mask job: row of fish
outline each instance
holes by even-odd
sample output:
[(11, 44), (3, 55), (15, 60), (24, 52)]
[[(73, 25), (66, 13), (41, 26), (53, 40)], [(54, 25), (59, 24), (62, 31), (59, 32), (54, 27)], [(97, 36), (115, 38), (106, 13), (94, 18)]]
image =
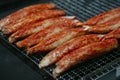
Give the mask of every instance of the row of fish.
[(38, 4), (26, 7), (15, 12), (0, 20), (0, 29), (4, 34), (8, 34), (9, 38), (8, 39), (10, 43), (14, 43), (16, 44), (18, 48), (25, 48), (28, 55), (29, 54), (30, 55), (35, 53), (40, 54), (44, 54), (41, 52), (46, 52), (51, 51), (40, 61), (39, 66), (39, 68), (43, 68), (48, 66), (52, 64), (56, 64), (56, 68), (53, 71), (53, 75), (55, 78), (78, 63), (81, 63), (85, 61), (99, 56), (103, 54), (116, 48), (117, 48), (118, 44), (117, 39), (119, 39), (120, 37), (120, 8), (117, 8), (100, 14), (84, 22), (77, 20), (75, 16), (65, 16), (65, 11), (61, 10), (57, 10), (55, 9), (55, 5), (50, 3), (45, 3), (47, 4)]

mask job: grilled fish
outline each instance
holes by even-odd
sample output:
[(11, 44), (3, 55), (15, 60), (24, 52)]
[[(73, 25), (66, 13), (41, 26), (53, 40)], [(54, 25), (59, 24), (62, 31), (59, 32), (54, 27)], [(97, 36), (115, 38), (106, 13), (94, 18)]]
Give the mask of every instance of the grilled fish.
[(120, 6), (119, 8), (113, 9), (106, 12), (100, 14), (94, 17), (93, 17), (85, 22), (84, 21), (83, 25), (99, 25), (104, 23), (112, 19), (120, 16)]
[(84, 28), (84, 30), (88, 30), (89, 32), (98, 33), (107, 33), (120, 27), (120, 16), (118, 17), (117, 17), (108, 21), (107, 22), (100, 25), (88, 26), (83, 26)]
[(73, 38), (78, 36), (83, 35), (86, 33), (83, 29), (77, 28), (73, 29), (71, 29), (65, 30), (56, 34), (49, 37), (50, 38), (45, 39), (36, 45), (31, 48), (30, 47), (27, 51), (27, 54), (32, 54), (38, 52), (44, 52), (49, 51), (54, 49), (60, 45)]
[(20, 20), (20, 21), (13, 25), (8, 25), (8, 27), (4, 26), (3, 30), (2, 28), (3, 32), (3, 33), (8, 34), (14, 33), (15, 32), (19, 29), (24, 27), (25, 26), (30, 25), (37, 21), (41, 21), (46, 19), (49, 18), (60, 16), (65, 15), (65, 12), (62, 10), (44, 10), (41, 12), (42, 11), (38, 11), (34, 14), (32, 14)]
[(109, 51), (113, 50), (115, 47), (116, 49), (118, 44), (116, 39), (109, 39), (107, 40), (102, 41), (89, 44), (81, 48), (77, 49), (63, 57), (57, 64), (57, 66), (54, 70), (53, 73), (53, 75), (55, 78), (65, 71), (67, 70), (76, 64), (81, 63), (85, 61), (99, 56), (104, 54)]
[(120, 39), (120, 27), (110, 32), (103, 37), (103, 40), (113, 38)]
[(39, 67), (42, 68), (48, 66), (51, 64), (52, 64), (58, 61), (64, 56), (68, 53), (74, 51), (72, 50), (76, 50), (76, 49), (84, 46), (91, 43), (100, 41), (101, 39), (104, 35), (91, 34), (89, 35), (85, 35), (71, 39), (71, 40), (66, 42), (59, 46), (54, 50), (49, 53), (44, 57), (43, 58), (41, 62), (40, 60)]
[(18, 20), (23, 18), (28, 15), (33, 14), (37, 11), (42, 11), (44, 9), (51, 9), (55, 8), (54, 4), (50, 4), (46, 3), (48, 4), (37, 4), (30, 6), (26, 7), (15, 12), (11, 14), (0, 20), (0, 30), (5, 26), (12, 23), (16, 23), (17, 20), (18, 22)]
[(45, 39), (54, 34), (59, 33), (59, 32), (70, 28), (80, 26), (78, 25), (82, 23), (81, 22), (77, 20), (67, 19), (66, 20), (62, 22), (58, 22), (58, 24), (55, 24), (51, 26), (44, 29), (43, 30), (33, 34), (27, 38), (23, 40), (18, 42), (17, 45), (19, 47), (30, 47), (38, 43), (42, 40)]
[(37, 22), (34, 23), (26, 26), (20, 29), (14, 33), (9, 37), (9, 42), (11, 43), (15, 41), (26, 37), (34, 33), (39, 32), (39, 31), (45, 29), (43, 28), (49, 27), (53, 25), (55, 25), (59, 23), (64, 22), (68, 20), (73, 19), (76, 17), (74, 16), (67, 16), (65, 17), (60, 17), (52, 18)]

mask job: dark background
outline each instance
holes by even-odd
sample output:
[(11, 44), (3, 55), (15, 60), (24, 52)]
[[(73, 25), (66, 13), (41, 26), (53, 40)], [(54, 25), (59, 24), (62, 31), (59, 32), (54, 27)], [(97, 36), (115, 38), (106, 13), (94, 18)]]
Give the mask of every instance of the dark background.
[(27, 65), (22, 62), (19, 58), (14, 55), (4, 47), (0, 44), (0, 80), (42, 80), (41, 76), (36, 72), (33, 70)]

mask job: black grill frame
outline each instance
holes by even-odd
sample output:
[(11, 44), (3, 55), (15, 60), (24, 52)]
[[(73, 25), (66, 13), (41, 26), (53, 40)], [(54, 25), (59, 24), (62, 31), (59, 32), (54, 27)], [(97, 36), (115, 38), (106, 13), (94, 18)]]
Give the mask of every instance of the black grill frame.
[[(105, 55), (101, 56), (98, 58), (92, 60), (88, 62), (85, 62), (81, 64), (79, 64), (61, 75), (61, 76), (58, 77), (57, 80), (79, 80), (93, 80), (97, 79), (106, 74), (110, 72), (116, 68), (116, 67), (120, 66), (120, 44), (119, 47), (116, 49), (112, 51)], [(92, 0), (94, 1), (86, 0), (65, 0), (67, 1), (61, 0), (54, 0), (50, 2), (53, 3), (54, 3), (58, 9), (62, 9), (66, 11), (67, 15), (73, 15), (77, 16), (78, 19), (82, 21), (86, 21), (88, 19), (96, 15), (106, 11), (120, 6), (120, 0), (112, 1), (114, 0)], [(22, 60), (39, 73), (41, 74), (39, 75), (43, 75), (45, 80), (52, 80), (53, 78), (52, 74), (51, 74), (53, 69), (55, 68), (55, 65), (51, 65), (51, 66), (41, 70), (38, 67), (38, 63), (42, 58), (44, 55), (39, 54), (35, 54), (31, 56), (26, 55), (26, 53), (24, 49), (19, 49), (14, 45), (16, 44), (10, 44), (7, 39), (8, 39), (8, 35), (4, 35), (1, 31), (0, 33), (0, 40), (1, 44), (7, 48), (11, 51)], [(35, 3), (39, 3), (39, 1)]]

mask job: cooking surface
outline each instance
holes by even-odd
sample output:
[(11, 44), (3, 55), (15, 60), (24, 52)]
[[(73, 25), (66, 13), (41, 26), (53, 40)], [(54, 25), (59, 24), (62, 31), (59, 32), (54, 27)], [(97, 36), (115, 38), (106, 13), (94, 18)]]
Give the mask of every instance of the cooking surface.
[[(98, 58), (82, 64), (80, 64), (76, 66), (59, 77), (58, 76), (58, 80), (63, 80), (67, 79), (71, 80), (82, 79), (90, 80), (97, 79), (106, 74), (114, 70), (115, 70), (116, 67), (120, 65), (120, 52), (119, 48), (120, 48), (119, 46), (118, 49), (115, 50), (106, 55), (102, 56)], [(106, 11), (120, 6), (120, 0), (115, 0), (117, 1), (111, 0), (102, 0), (104, 1), (98, 0), (92, 0), (94, 1), (86, 0), (66, 0), (66, 2), (63, 0), (53, 0), (55, 1), (51, 1), (56, 4), (57, 8), (65, 10), (67, 13), (67, 15), (73, 15), (78, 16), (76, 17), (82, 21), (84, 21), (94, 16), (95, 15)], [(30, 64), (28, 65), (33, 67), (34, 66), (36, 71), (38, 71), (38, 73), (43, 72), (41, 71), (45, 72), (44, 75), (51, 78), (52, 80), (52, 73), (51, 75), (52, 70), (54, 67), (54, 65), (51, 66), (42, 70), (40, 70), (37, 68), (36, 68), (39, 61), (43, 56), (44, 55), (39, 55), (27, 56), (24, 51), (25, 50), (20, 50), (14, 45), (11, 46), (8, 42), (6, 38), (6, 35), (3, 35), (1, 32), (1, 37), (0, 35), (1, 41), (5, 42), (6, 45), (3, 45), (10, 50), (21, 59), (25, 62), (27, 61), (33, 63), (32, 65)], [(27, 6), (22, 4), (19, 8), (12, 8), (11, 10), (5, 11), (0, 15), (0, 17), (2, 17), (9, 14), (10, 13), (20, 8), (22, 8), (21, 6)], [(38, 0), (38, 3), (40, 3), (40, 1)], [(31, 1), (30, 4), (33, 4)], [(37, 2), (37, 1), (35, 2), (36, 4)], [(6, 53), (8, 53), (7, 51)]]

